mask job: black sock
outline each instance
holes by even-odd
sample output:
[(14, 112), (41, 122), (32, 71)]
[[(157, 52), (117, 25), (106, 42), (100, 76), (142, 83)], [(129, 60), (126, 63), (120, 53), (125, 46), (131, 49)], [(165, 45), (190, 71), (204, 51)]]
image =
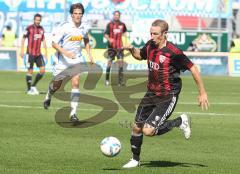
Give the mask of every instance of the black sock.
[(139, 161), (140, 159), (140, 157), (141, 147), (143, 139), (143, 134), (138, 135), (140, 136), (132, 135), (130, 140), (131, 146), (131, 150), (133, 155), (133, 159)]
[(36, 85), (38, 82), (43, 76), (43, 74), (39, 73), (38, 73), (35, 78), (34, 83), (33, 82), (32, 86), (36, 86)]
[(182, 121), (181, 117), (179, 117), (173, 120), (170, 120), (166, 121), (161, 125), (158, 127), (155, 134), (157, 135), (161, 135), (166, 133), (170, 131), (175, 127), (179, 127), (181, 125)]
[(107, 67), (106, 72), (106, 80), (109, 81), (109, 79), (111, 67)]
[(123, 67), (120, 67), (119, 70), (118, 76), (118, 80), (119, 84), (122, 84), (123, 82)]
[(32, 75), (27, 74), (26, 76), (26, 80), (28, 92), (30, 90), (32, 81)]

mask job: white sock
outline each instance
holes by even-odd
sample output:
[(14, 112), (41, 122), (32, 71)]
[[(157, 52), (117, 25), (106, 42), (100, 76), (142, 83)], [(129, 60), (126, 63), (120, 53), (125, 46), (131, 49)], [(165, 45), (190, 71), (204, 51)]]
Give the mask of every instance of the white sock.
[(45, 97), (45, 100), (51, 99), (52, 95), (50, 94), (49, 89)]
[(79, 89), (72, 89), (71, 94), (71, 111), (70, 115), (72, 115), (76, 114), (77, 106), (78, 108), (78, 103), (80, 95)]

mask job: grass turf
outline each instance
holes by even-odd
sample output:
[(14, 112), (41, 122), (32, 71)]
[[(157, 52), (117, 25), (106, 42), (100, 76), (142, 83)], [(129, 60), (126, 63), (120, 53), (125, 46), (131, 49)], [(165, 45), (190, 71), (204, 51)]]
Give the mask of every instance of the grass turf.
[[(134, 113), (129, 113), (118, 104), (119, 109), (116, 115), (110, 119), (100, 124), (86, 128), (64, 128), (56, 124), (54, 116), (58, 109), (65, 106), (69, 106), (68, 102), (60, 101), (54, 97), (51, 108), (46, 112), (42, 107), (42, 103), (44, 98), (44, 94), (33, 96), (26, 95), (25, 90), (25, 73), (15, 72), (0, 72), (0, 160), (0, 172), (5, 174), (20, 173), (24, 174), (29, 173), (34, 174), (53, 173), (73, 173), (154, 173), (203, 174), (211, 174), (240, 173), (239, 161), (240, 149), (237, 144), (240, 144), (240, 116), (239, 112), (240, 100), (239, 90), (240, 82), (239, 78), (229, 77), (203, 77), (207, 89), (211, 106), (208, 111), (201, 111), (196, 102), (197, 92), (194, 82), (190, 76), (183, 76), (183, 89), (177, 106), (171, 118), (177, 117), (180, 113), (184, 112), (191, 116), (192, 124), (192, 136), (190, 140), (186, 141), (183, 137), (182, 133), (179, 129), (175, 129), (166, 135), (153, 137), (144, 137), (141, 159), (142, 163), (141, 167), (128, 170), (121, 169), (121, 166), (129, 160), (131, 156), (129, 140), (131, 131), (130, 127), (134, 117)], [(99, 149), (99, 143), (105, 136), (115, 136), (122, 142), (122, 152), (116, 157), (112, 158), (108, 158), (102, 155)], [(81, 92), (100, 97), (106, 98), (115, 102), (117, 101), (113, 94), (111, 86), (105, 86), (102, 79), (94, 90), (86, 90), (81, 87)], [(82, 120), (100, 112), (100, 108), (83, 102), (79, 104), (78, 115)], [(44, 93), (51, 78), (51, 74), (47, 74), (38, 85), (38, 89)], [(138, 93), (133, 97), (141, 98), (144, 93)], [(142, 82), (142, 80), (135, 80), (135, 83)], [(81, 83), (85, 80), (83, 76)]]

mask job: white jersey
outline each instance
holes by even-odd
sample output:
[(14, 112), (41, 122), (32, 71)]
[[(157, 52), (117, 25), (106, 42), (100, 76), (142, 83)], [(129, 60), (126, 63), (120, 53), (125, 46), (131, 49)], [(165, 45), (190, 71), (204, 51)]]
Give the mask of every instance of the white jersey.
[(57, 60), (56, 65), (57, 69), (64, 69), (72, 65), (79, 63), (83, 61), (82, 48), (86, 46), (84, 46), (83, 38), (88, 38), (88, 35), (89, 27), (86, 22), (82, 22), (80, 26), (76, 27), (72, 21), (68, 21), (70, 22), (65, 22), (61, 24), (53, 31), (52, 36), (52, 42), (59, 44), (64, 50), (74, 53), (76, 55), (75, 59), (69, 58), (64, 56), (57, 51), (55, 55)]

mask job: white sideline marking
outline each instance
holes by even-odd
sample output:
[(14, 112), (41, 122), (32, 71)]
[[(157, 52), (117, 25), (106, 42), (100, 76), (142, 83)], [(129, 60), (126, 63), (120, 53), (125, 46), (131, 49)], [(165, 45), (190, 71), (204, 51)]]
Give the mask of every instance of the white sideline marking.
[[(239, 113), (211, 113), (201, 112), (203, 113), (199, 112), (186, 112), (182, 111), (184, 112), (173, 112), (179, 114), (185, 113), (191, 115), (200, 115), (217, 116), (240, 116)], [(12, 105), (0, 104), (0, 108), (15, 108), (32, 109), (40, 109), (44, 110), (43, 107), (37, 106), (28, 106), (16, 105)], [(81, 110), (84, 111), (99, 111), (102, 109), (86, 109), (79, 107), (78, 110), (81, 111)], [(59, 107), (52, 107), (48, 109), (52, 110), (56, 110), (61, 108)], [(124, 112), (126, 113), (127, 111), (123, 109), (120, 109), (117, 111)], [(110, 111), (112, 110), (108, 110), (106, 111)]]

